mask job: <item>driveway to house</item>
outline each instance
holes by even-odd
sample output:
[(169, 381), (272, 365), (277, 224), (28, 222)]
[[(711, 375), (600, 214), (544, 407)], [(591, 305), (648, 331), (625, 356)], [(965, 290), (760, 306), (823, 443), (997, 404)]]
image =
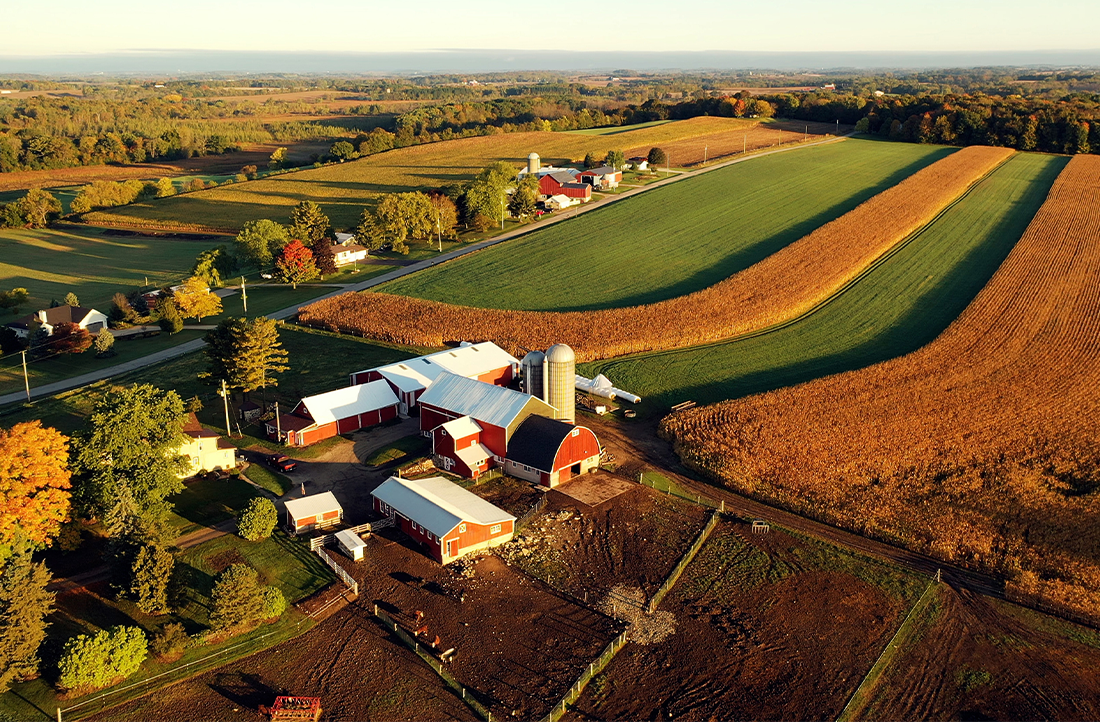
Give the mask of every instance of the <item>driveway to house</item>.
[[(493, 238), (470, 244), (429, 259), (411, 263), (388, 273), (358, 283), (341, 286), (331, 292), (269, 314), (268, 318), (282, 320), (294, 316), (302, 306), (345, 293), (362, 291), (479, 250), (523, 236), (555, 223), (561, 222), (668, 184), (765, 156), (841, 141), (855, 133), (827, 138), (819, 141), (783, 147), (726, 161), (688, 173), (679, 173), (668, 178), (609, 197), (597, 204), (590, 204), (561, 213), (532, 225), (522, 227)], [(206, 343), (200, 338), (124, 363), (30, 389), (30, 399), (47, 397), (169, 360), (202, 349)], [(26, 392), (14, 392), (0, 396), (0, 406), (27, 401)], [(232, 291), (240, 287), (225, 287), (222, 292)]]

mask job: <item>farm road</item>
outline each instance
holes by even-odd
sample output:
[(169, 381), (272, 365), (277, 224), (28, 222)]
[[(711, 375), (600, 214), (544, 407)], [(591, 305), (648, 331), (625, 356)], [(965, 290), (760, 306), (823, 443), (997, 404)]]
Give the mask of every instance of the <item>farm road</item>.
[[(760, 157), (841, 141), (853, 134), (827, 138), (823, 140), (777, 148), (722, 162), (687, 173), (680, 173), (645, 186), (640, 186), (608, 198), (597, 204), (590, 204), (540, 222), (534, 225), (520, 228), (493, 238), (450, 251), (432, 259), (411, 263), (388, 273), (354, 284), (350, 284), (296, 305), (268, 314), (268, 318), (284, 320), (297, 314), (299, 307), (327, 298), (350, 292), (362, 291), (479, 250), (523, 236), (550, 225), (568, 220), (582, 214), (637, 195), (652, 189)], [(203, 348), (205, 344), (200, 338), (172, 348), (162, 350), (151, 355), (89, 373), (30, 389), (31, 399), (48, 397), (168, 360)], [(26, 392), (14, 392), (0, 396), (0, 406), (24, 401), (27, 397)], [(227, 292), (238, 287), (226, 287)]]

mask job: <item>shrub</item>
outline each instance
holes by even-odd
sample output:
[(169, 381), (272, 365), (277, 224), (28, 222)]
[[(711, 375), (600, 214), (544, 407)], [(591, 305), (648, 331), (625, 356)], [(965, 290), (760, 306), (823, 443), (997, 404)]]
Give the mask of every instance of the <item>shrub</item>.
[(264, 497), (255, 497), (249, 503), (238, 519), (238, 530), (241, 537), (249, 541), (259, 541), (270, 537), (278, 521), (278, 516), (276, 507), (270, 500)]
[(82, 634), (67, 640), (59, 664), (59, 686), (63, 689), (79, 693), (88, 692), (110, 686), (136, 672), (148, 654), (146, 634), (137, 626), (118, 626), (108, 630), (103, 630), (91, 636)]
[(114, 348), (115, 340), (114, 335), (108, 329), (104, 328), (97, 333), (94, 343), (97, 357), (102, 358), (108, 357), (115, 354)]
[(262, 590), (262, 598), (261, 619), (275, 619), (281, 617), (288, 607), (288, 603), (282, 592), (276, 586), (268, 586)]
[(190, 640), (183, 625), (179, 623), (171, 623), (164, 626), (154, 637), (150, 645), (152, 653), (161, 661), (169, 662), (178, 660), (182, 655)]

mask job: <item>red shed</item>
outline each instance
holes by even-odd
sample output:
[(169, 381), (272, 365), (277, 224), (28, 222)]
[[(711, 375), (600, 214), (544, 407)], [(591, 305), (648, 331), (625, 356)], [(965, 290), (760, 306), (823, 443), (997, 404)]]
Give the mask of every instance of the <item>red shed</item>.
[[(373, 382), (344, 388), (302, 399), (290, 414), (281, 415), (277, 424), (274, 420), (266, 422), (267, 435), (272, 439), (283, 441), (289, 446), (305, 446), (339, 434), (348, 433), (379, 424), (398, 417), (398, 399), (387, 382), (381, 380)], [(283, 439), (275, 439), (281, 431)]]
[(372, 492), (375, 511), (393, 518), (403, 532), (427, 548), (428, 554), (441, 563), (446, 564), (472, 552), (506, 543), (512, 538), (516, 519), (501, 509), (442, 477), (436, 477), (414, 480), (391, 477)]
[(510, 475), (552, 487), (598, 468), (601, 452), (599, 443), (594, 433), (586, 427), (573, 425), (560, 421), (539, 416), (529, 416), (520, 425), (513, 436), (509, 445), (505, 467), (506, 472)]
[(442, 424), (432, 431), (434, 461), (437, 467), (466, 478), (477, 479), (481, 473), (489, 469), (493, 461), (493, 452), (480, 441), (482, 427), (467, 415), (462, 417)]
[(331, 492), (324, 492), (285, 502), (287, 517), (287, 528), (294, 534), (330, 527), (339, 524), (343, 518), (343, 509)]
[(539, 180), (539, 189), (541, 194), (546, 196), (561, 195), (586, 201), (591, 200), (592, 194), (592, 186), (578, 181), (570, 174), (563, 171), (542, 175)]

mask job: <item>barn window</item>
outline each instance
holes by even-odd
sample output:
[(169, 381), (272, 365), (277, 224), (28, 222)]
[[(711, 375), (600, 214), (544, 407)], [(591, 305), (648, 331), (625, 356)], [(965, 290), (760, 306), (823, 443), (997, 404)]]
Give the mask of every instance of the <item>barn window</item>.
[(573, 429), (571, 432), (571, 436), (575, 437), (579, 436), (579, 429)]
[(501, 524), (497, 524), (490, 527), (490, 532), (491, 534), (495, 534), (500, 533), (501, 529)]
[(465, 533), (466, 531), (466, 525), (467, 524), (463, 523), (459, 525), (459, 532), (461, 533)]

